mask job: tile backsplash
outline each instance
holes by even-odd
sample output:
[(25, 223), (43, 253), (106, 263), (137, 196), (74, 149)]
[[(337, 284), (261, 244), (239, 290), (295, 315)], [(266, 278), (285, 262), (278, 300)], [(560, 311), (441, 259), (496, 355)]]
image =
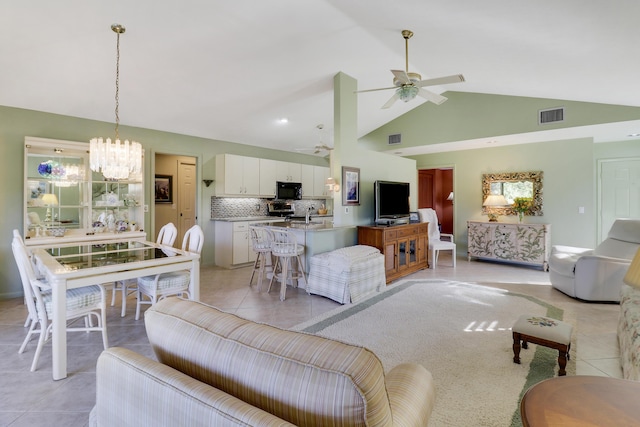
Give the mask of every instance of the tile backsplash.
[[(211, 218), (247, 217), (258, 216), (268, 216), (268, 203), (271, 199), (253, 198), (237, 198), (211, 197)], [(297, 200), (293, 201), (295, 209), (294, 216), (304, 216), (308, 207), (312, 207), (312, 214), (317, 214), (317, 211), (326, 200)]]

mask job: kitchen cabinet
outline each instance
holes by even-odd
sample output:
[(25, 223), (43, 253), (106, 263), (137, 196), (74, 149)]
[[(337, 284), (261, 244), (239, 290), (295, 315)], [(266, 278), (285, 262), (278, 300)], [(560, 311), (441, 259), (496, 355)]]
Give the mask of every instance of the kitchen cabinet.
[(221, 196), (258, 196), (260, 193), (260, 164), (258, 158), (248, 157), (229, 154), (221, 154), (216, 156), (216, 195)]
[[(64, 238), (69, 239), (94, 234), (93, 222), (100, 221), (106, 226), (101, 231), (112, 231), (129, 230), (134, 223), (136, 229), (142, 229), (144, 225), (144, 193), (143, 174), (136, 176), (130, 176), (128, 180), (106, 181), (101, 173), (91, 171), (89, 165), (88, 143), (65, 141), (31, 137), (25, 137), (24, 166), (24, 239), (34, 239), (46, 236), (46, 228), (63, 227), (67, 230)], [(100, 233), (96, 233), (96, 238), (100, 237)]]
[(543, 271), (548, 271), (548, 264), (550, 252), (550, 224), (533, 224), (468, 221), (468, 259), (475, 258), (492, 260), (538, 266), (542, 267)]
[(313, 198), (316, 194), (314, 190), (314, 166), (310, 165), (302, 164), (301, 167), (301, 174), (302, 194), (303, 198)]
[(214, 244), (215, 252), (215, 265), (227, 268), (232, 268), (244, 266), (248, 263), (255, 261), (257, 255), (253, 250), (249, 226), (258, 223), (267, 223), (281, 220), (279, 217), (272, 220), (236, 221), (215, 221), (215, 240)]
[(314, 186), (313, 184), (314, 192), (314, 197), (326, 198), (327, 196), (331, 196), (327, 188), (326, 183), (327, 178), (331, 175), (328, 167), (318, 166), (314, 166)]
[(275, 197), (276, 191), (276, 183), (277, 179), (276, 175), (277, 165), (278, 161), (269, 159), (259, 159), (259, 193), (261, 197), (266, 197), (271, 198)]
[(358, 244), (377, 247), (384, 256), (386, 280), (387, 283), (417, 271), (428, 267), (428, 223), (417, 223), (389, 227), (383, 226), (358, 226)]
[(301, 164), (281, 161), (277, 161), (276, 177), (276, 181), (289, 182), (301, 182)]

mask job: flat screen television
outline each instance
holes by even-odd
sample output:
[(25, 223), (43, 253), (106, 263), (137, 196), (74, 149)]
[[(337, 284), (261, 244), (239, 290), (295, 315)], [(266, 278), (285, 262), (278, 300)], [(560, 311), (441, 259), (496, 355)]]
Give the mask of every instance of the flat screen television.
[(410, 214), (409, 198), (410, 196), (410, 184), (403, 182), (381, 181), (376, 181), (374, 184), (375, 224), (391, 225), (408, 223)]

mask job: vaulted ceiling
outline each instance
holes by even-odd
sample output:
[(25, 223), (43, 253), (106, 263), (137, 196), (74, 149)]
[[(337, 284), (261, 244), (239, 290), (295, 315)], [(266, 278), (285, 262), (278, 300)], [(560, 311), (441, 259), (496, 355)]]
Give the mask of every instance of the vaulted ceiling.
[[(341, 71), (356, 79), (359, 89), (393, 86), (391, 69), (405, 69), (405, 42), (400, 33), (405, 28), (415, 32), (409, 43), (409, 70), (430, 78), (462, 73), (466, 82), (430, 88), (436, 92), (454, 91), (561, 99), (640, 107), (640, 81), (637, 77), (640, 2), (582, 1), (578, 0), (523, 2), (504, 0), (480, 1), (386, 0), (181, 0), (92, 1), (80, 0), (27, 0), (2, 2), (0, 6), (0, 104), (110, 122), (114, 121), (116, 35), (110, 29), (112, 22), (124, 25), (127, 31), (121, 38), (120, 93), (120, 124), (285, 150), (314, 146), (321, 137), (330, 142), (333, 125), (333, 76)], [(360, 137), (427, 101), (421, 98), (397, 103), (387, 110), (379, 108), (393, 95), (393, 90), (358, 94), (358, 133)], [(324, 136), (320, 136), (316, 126), (324, 123)], [(285, 116), (290, 121), (283, 125), (277, 121)]]

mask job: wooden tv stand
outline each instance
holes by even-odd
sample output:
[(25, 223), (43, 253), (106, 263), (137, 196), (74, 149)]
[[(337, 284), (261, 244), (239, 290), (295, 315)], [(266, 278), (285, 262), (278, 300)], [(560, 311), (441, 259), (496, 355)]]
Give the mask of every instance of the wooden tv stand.
[(428, 267), (428, 223), (421, 223), (392, 226), (358, 226), (358, 244), (372, 246), (378, 248), (385, 258), (386, 284), (414, 272)]

